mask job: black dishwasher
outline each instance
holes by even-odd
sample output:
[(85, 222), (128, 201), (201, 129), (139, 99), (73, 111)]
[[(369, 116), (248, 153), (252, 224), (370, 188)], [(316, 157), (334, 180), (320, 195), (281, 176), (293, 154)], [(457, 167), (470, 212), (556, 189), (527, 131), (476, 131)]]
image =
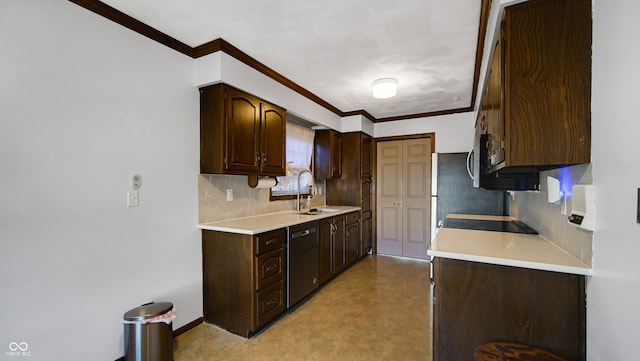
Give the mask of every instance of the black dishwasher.
[(288, 233), (287, 256), (288, 263), (287, 272), (287, 308), (289, 308), (298, 302), (318, 287), (319, 242), (318, 239), (318, 222), (316, 221), (288, 227)]

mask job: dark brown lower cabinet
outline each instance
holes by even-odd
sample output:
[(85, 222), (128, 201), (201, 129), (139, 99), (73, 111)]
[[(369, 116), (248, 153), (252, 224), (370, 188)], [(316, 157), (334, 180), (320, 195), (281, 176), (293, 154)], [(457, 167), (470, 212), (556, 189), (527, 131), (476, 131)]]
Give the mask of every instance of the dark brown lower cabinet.
[(259, 329), (285, 311), (286, 306), (285, 281), (286, 268), (285, 243), (285, 228), (256, 235), (249, 235), (203, 230), (202, 235), (203, 269), (203, 301), (205, 321), (244, 337), (249, 337)]
[(359, 254), (361, 258), (365, 256), (372, 250), (373, 229), (372, 214), (371, 210), (366, 212), (362, 212), (361, 229), (361, 242)]
[(433, 361), (472, 360), (474, 349), (483, 343), (495, 341), (508, 341), (531, 345), (547, 350), (568, 360), (586, 360), (586, 321), (585, 276), (578, 275), (441, 258), (434, 258), (434, 305)]
[(345, 234), (346, 222), (346, 217), (342, 215), (331, 217), (334, 226), (334, 230), (332, 235), (333, 241), (333, 260), (334, 258), (333, 267), (333, 275), (337, 274), (346, 268), (346, 238)]
[(358, 260), (361, 243), (361, 234), (360, 211), (356, 211), (341, 215), (325, 218), (319, 220), (319, 278), (320, 284), (324, 284), (335, 275), (346, 269)]
[(333, 258), (333, 238), (334, 226), (332, 218), (324, 218), (319, 220), (319, 276), (319, 283), (323, 284), (333, 277), (334, 273)]
[(358, 260), (360, 251), (360, 239), (361, 235), (360, 231), (361, 227), (360, 220), (360, 213), (361, 212), (357, 211), (346, 214), (345, 243), (346, 246), (345, 251), (345, 256), (347, 265), (351, 265)]

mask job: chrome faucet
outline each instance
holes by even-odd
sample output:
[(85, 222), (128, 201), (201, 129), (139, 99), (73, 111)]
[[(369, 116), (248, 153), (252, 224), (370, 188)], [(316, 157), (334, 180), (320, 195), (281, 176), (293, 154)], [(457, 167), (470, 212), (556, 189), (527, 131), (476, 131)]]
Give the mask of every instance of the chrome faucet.
[(307, 169), (303, 170), (298, 174), (297, 181), (297, 211), (301, 211), (300, 198), (301, 191), (300, 186), (300, 179), (302, 175), (302, 174), (307, 173), (311, 174), (313, 180), (312, 181), (312, 185), (315, 180), (315, 178), (313, 174), (310, 170), (305, 170)]

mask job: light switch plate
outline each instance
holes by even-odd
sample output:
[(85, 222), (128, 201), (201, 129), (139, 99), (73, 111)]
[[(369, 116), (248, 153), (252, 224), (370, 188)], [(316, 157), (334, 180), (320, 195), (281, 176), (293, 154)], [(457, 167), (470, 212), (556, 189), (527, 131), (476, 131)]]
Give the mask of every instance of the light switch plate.
[(127, 207), (138, 207), (139, 205), (139, 192), (136, 190), (130, 190), (128, 191), (127, 192)]
[(233, 189), (227, 189), (226, 192), (226, 200), (229, 201), (233, 201)]

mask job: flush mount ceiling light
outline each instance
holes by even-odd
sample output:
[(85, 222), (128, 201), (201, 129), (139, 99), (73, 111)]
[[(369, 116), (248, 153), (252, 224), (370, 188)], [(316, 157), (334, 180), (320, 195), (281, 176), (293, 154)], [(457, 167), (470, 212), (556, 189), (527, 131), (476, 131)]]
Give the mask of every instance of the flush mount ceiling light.
[(397, 92), (397, 88), (398, 80), (391, 78), (382, 78), (374, 81), (372, 85), (372, 93), (374, 98), (381, 99), (391, 98), (395, 96)]

